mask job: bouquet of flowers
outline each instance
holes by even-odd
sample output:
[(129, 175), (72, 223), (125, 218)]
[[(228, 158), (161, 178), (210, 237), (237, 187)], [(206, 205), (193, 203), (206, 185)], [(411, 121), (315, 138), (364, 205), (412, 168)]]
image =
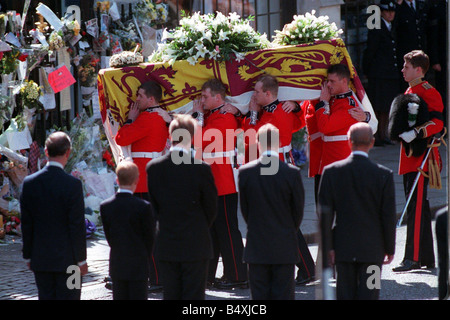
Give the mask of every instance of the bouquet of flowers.
[(20, 89), (19, 93), (24, 107), (26, 107), (30, 109), (34, 108), (39, 109), (43, 106), (42, 105), (39, 101), (39, 99), (42, 94), (41, 90), (38, 84), (32, 80), (25, 80), (23, 85)]
[(3, 52), (0, 52), (0, 73), (3, 74), (9, 74), (15, 72), (18, 65), (19, 61), (24, 61), (26, 60), (26, 56), (22, 55), (20, 51), (21, 50), (15, 49), (17, 48), (12, 47), (12, 50)]
[(54, 31), (50, 34), (48, 44), (49, 42), (49, 49), (53, 51), (56, 51), (65, 46), (65, 43), (63, 39), (63, 33), (60, 31)]
[(92, 51), (90, 51), (81, 57), (79, 63), (77, 67), (78, 73), (78, 77), (80, 81), (81, 86), (89, 87), (95, 85), (97, 78), (97, 66), (100, 60)]
[(250, 25), (250, 21), (254, 20), (252, 16), (245, 20), (235, 13), (230, 13), (227, 17), (218, 11), (216, 14), (211, 14), (201, 15), (197, 13), (190, 17), (185, 15), (180, 21), (180, 26), (170, 31), (164, 31), (163, 40), (167, 40), (166, 42), (158, 45), (158, 49), (149, 58), (149, 62), (168, 62), (172, 64), (177, 60), (185, 59), (192, 65), (196, 64), (199, 58), (212, 59), (220, 61), (229, 60), (233, 57), (237, 60), (243, 59), (242, 53), (245, 52), (267, 48), (270, 44), (265, 33), (262, 35), (254, 30)]
[(144, 23), (152, 25), (161, 24), (166, 22), (168, 18), (168, 9), (166, 4), (160, 3), (155, 4), (150, 0), (140, 0), (135, 6), (134, 12), (136, 13), (136, 17)]
[(110, 59), (110, 67), (117, 68), (123, 67), (126, 66), (136, 65), (143, 62), (143, 57), (141, 53), (136, 50), (134, 52), (128, 51), (123, 51), (120, 53), (113, 55)]
[(313, 11), (304, 15), (295, 15), (293, 21), (290, 23), (285, 25), (282, 31), (275, 30), (274, 43), (276, 45), (294, 45), (306, 43), (309, 43), (320, 40), (329, 40), (338, 37), (343, 32), (340, 28), (339, 30), (334, 22), (330, 24), (328, 21), (329, 17), (325, 16), (315, 17), (315, 10), (311, 10)]
[(62, 19), (62, 21), (64, 25), (62, 30), (65, 35), (66, 39), (67, 37), (69, 41), (72, 37), (77, 36), (79, 35), (81, 28), (77, 20), (68, 20)]

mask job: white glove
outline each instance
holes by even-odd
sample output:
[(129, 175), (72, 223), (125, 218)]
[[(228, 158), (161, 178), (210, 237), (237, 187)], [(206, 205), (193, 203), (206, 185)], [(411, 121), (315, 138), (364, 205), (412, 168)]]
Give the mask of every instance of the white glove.
[(415, 139), (417, 135), (416, 131), (414, 129), (409, 131), (404, 132), (398, 136), (402, 139), (407, 143), (409, 143)]

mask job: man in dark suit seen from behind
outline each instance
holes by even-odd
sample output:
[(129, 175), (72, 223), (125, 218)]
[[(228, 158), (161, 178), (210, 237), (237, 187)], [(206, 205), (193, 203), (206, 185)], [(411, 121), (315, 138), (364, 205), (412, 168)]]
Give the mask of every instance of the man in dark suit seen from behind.
[(143, 199), (133, 196), (139, 180), (139, 168), (134, 162), (125, 160), (118, 164), (116, 171), (119, 186), (119, 190), (115, 195), (101, 203), (100, 212), (106, 238), (110, 248), (109, 273), (113, 283), (112, 289), (113, 293), (113, 300), (148, 300), (148, 287), (149, 267), (152, 257), (155, 226), (155, 221), (151, 204)]
[[(321, 180), (319, 190), (319, 210), (324, 249), (329, 253), (329, 263), (336, 266), (337, 277), (336, 288), (336, 296), (338, 300), (377, 300), (379, 296), (381, 279), (370, 279), (378, 269), (380, 277), (382, 265), (392, 263), (395, 251), (396, 221), (394, 180), (392, 171), (384, 166), (372, 162), (368, 157), (369, 150), (374, 146), (373, 132), (369, 125), (360, 122), (351, 126), (348, 132), (349, 141), (352, 151), (350, 156), (325, 167)], [(332, 230), (333, 220), (335, 224)]]
[[(22, 223), (23, 258), (27, 260), (29, 268), (34, 272), (36, 284), (38, 289), (38, 296), (40, 300), (79, 300), (81, 296), (81, 276), (86, 274), (88, 270), (86, 259), (86, 232), (84, 199), (81, 181), (65, 172), (64, 168), (69, 158), (71, 150), (71, 139), (66, 133), (58, 131), (49, 135), (45, 143), (45, 152), (49, 161), (43, 169), (25, 178), (20, 200)], [(78, 267), (78, 277), (67, 269), (73, 265), (76, 272)]]
[(261, 155), (259, 159), (253, 161), (239, 168), (239, 189), (242, 214), (247, 224), (247, 239), (243, 259), (249, 266), (249, 280), (252, 299), (257, 300), (293, 300), (295, 296), (295, 265), (300, 262), (300, 258), (297, 235), (303, 215), (304, 205), (304, 189), (299, 168), (289, 165), (279, 159), (279, 130), (271, 124), (266, 124), (259, 129), (257, 133), (258, 147)]
[(169, 153), (148, 163), (147, 172), (150, 202), (152, 203), (159, 225), (155, 246), (156, 254), (160, 257), (161, 275), (163, 284), (164, 300), (204, 300), (209, 260), (213, 258), (213, 250), (210, 229), (217, 215), (217, 191), (210, 166), (199, 160), (195, 160), (190, 150), (196, 127), (196, 121), (189, 115), (177, 115), (171, 122), (169, 130), (172, 146)]

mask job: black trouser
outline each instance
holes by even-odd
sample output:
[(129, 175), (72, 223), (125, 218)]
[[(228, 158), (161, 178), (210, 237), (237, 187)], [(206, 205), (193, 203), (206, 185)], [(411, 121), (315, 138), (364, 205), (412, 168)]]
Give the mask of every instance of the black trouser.
[(80, 300), (81, 296), (81, 278), (80, 281), (80, 288), (69, 289), (67, 283), (68, 277), (73, 274), (63, 272), (34, 272), (36, 284), (38, 289), (38, 296), (39, 300)]
[(295, 264), (253, 264), (249, 263), (249, 280), (251, 292), (251, 296), (253, 300), (294, 300), (295, 296), (295, 283), (294, 279), (295, 269)]
[[(150, 273), (149, 278), (150, 285), (162, 285), (161, 280), (161, 278), (159, 272), (159, 260), (156, 254), (154, 253), (150, 262), (150, 266), (149, 273)], [(147, 192), (145, 193), (134, 193), (134, 195), (144, 200), (149, 201), (150, 201), (150, 199), (148, 194)], [(154, 247), (156, 247), (156, 242), (157, 237), (155, 240)]]
[(139, 281), (119, 280), (112, 278), (112, 282), (113, 300), (148, 300), (148, 280)]
[(242, 261), (243, 257), (243, 243), (241, 233), (239, 229), (237, 212), (238, 198), (238, 193), (223, 195), (218, 197), (218, 214), (210, 230), (212, 239), (215, 257), (210, 261), (208, 275), (208, 281), (214, 281), (218, 262), (219, 255), (221, 255), (223, 264), (225, 278), (229, 281), (245, 281), (248, 279), (247, 272), (247, 265)]
[[(336, 280), (336, 296), (337, 300), (378, 300), (380, 290), (374, 281), (379, 281), (380, 284), (382, 279), (377, 279), (373, 281), (368, 278), (379, 275), (381, 277), (381, 264), (371, 263), (345, 262), (336, 262), (337, 279)], [(379, 268), (380, 272), (377, 274), (368, 267), (375, 266)]]
[(311, 278), (315, 277), (315, 264), (306, 242), (301, 231), (300, 232), (300, 228), (297, 233), (300, 259), (300, 262), (296, 265), (298, 268), (297, 277), (305, 279), (306, 278)]
[(200, 261), (184, 262), (160, 261), (160, 268), (163, 285), (163, 300), (205, 300), (205, 294), (206, 280), (208, 268), (208, 260), (198, 260)]
[[(425, 178), (421, 173), (419, 180), (407, 209), (407, 234), (404, 259), (420, 262), (424, 266), (431, 266), (435, 264), (435, 260), (433, 246), (433, 240), (431, 220), (431, 212), (427, 196), (428, 178)], [(412, 172), (403, 175), (403, 179), (405, 194), (407, 198), (409, 194), (417, 175), (417, 172)]]

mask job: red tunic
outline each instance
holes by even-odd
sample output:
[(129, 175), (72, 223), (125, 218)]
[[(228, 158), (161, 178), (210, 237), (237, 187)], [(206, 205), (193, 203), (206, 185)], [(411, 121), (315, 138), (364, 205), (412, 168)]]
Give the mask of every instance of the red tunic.
[(358, 105), (350, 92), (350, 93), (338, 95), (331, 99), (330, 104), (330, 111), (327, 115), (324, 108), (318, 109), (315, 113), (317, 120), (317, 128), (322, 134), (323, 144), (321, 161), (319, 170), (319, 174), (322, 174), (324, 167), (336, 161), (344, 159), (352, 153), (346, 136), (350, 126), (358, 122), (358, 121), (353, 118), (348, 111)]
[(308, 177), (313, 177), (320, 173), (320, 166), (322, 154), (322, 147), (323, 143), (322, 138), (322, 133), (318, 130), (317, 120), (314, 108), (315, 104), (317, 104), (318, 100), (313, 101), (305, 101), (302, 105), (304, 115), (308, 134), (309, 150), (309, 164)]
[[(168, 130), (165, 120), (155, 112), (145, 111), (140, 113), (136, 120), (130, 124), (126, 124), (121, 127), (115, 137), (116, 143), (121, 146), (126, 146), (131, 145), (131, 152), (145, 152), (149, 153), (154, 152), (162, 152), (165, 148), (168, 137)], [(153, 158), (133, 157), (133, 162), (139, 167), (139, 181), (135, 192), (137, 193), (148, 192), (146, 165)]]
[[(248, 117), (244, 120), (242, 124), (245, 134), (249, 138), (244, 141), (246, 154), (246, 162), (254, 160), (257, 153), (252, 152), (251, 146), (256, 144), (256, 132), (264, 125), (269, 123), (277, 127), (279, 131), (280, 148), (291, 146), (292, 134), (298, 131), (302, 127), (304, 126), (300, 118), (292, 112), (288, 113), (283, 110), (282, 104), (276, 100), (275, 102), (263, 108), (260, 118), (255, 125), (250, 124), (250, 118)], [(284, 153), (280, 152), (280, 160), (285, 161)], [(255, 134), (251, 134), (250, 129), (253, 129)]]
[[(426, 81), (422, 81), (405, 90), (405, 94), (416, 94), (422, 98), (427, 104), (431, 120), (416, 128), (421, 131), (422, 131), (423, 137), (430, 137), (429, 142), (431, 142), (431, 137), (440, 132), (443, 128), (442, 113), (444, 108), (441, 96), (437, 90)], [(408, 157), (402, 145), (401, 146), (400, 153), (399, 176), (411, 172), (417, 172), (421, 165), (426, 154), (425, 151), (423, 155), (416, 157)], [(437, 148), (433, 148), (434, 155), (439, 159), (439, 152)], [(426, 173), (428, 170), (428, 161), (423, 169)]]
[[(235, 133), (238, 128), (238, 124), (234, 115), (229, 113), (221, 114), (220, 109), (205, 116), (203, 127), (201, 131), (202, 137), (194, 140), (197, 150), (202, 150), (202, 160), (210, 165), (217, 189), (218, 196), (230, 194), (237, 192), (233, 170), (234, 156), (236, 145), (236, 138)], [(197, 145), (197, 141), (202, 141), (202, 146)], [(224, 155), (225, 151), (229, 155)], [(213, 155), (215, 152), (217, 156)]]

